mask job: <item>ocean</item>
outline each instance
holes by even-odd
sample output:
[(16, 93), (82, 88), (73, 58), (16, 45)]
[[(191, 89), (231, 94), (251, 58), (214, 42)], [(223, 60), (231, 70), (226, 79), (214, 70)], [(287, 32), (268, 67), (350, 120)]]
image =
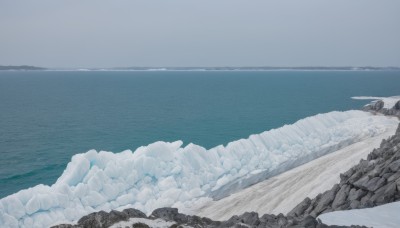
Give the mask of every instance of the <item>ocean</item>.
[(26, 188), (41, 184), (51, 185), (60, 176), (73, 155), (93, 149), (117, 152), (146, 145), (156, 141), (171, 141), (182, 140), (184, 144), (193, 143), (209, 148), (258, 133), (292, 123), (308, 116), (338, 110), (360, 109), (367, 101), (350, 99), (354, 96), (392, 96), (400, 94), (400, 71), (146, 71), (128, 71), (124, 72), (110, 71), (2, 71), (0, 75), (0, 198)]

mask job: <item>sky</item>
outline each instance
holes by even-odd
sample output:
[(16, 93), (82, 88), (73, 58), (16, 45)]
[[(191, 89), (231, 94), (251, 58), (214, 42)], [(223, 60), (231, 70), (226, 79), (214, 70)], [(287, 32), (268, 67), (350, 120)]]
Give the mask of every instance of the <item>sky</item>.
[(0, 65), (31, 65), (54, 68), (152, 66), (176, 66), (180, 67), (201, 66), (400, 66), (400, 0), (194, 0), (28, 0), (24, 1), (8, 0), (0, 0)]

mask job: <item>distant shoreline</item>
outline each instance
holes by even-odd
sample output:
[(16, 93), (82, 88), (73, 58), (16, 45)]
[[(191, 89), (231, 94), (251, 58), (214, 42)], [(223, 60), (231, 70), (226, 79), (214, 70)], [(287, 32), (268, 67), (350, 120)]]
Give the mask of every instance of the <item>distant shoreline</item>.
[(24, 65), (20, 66), (0, 66), (0, 71), (77, 71), (81, 72), (86, 71), (147, 71), (197, 71), (201, 72), (206, 71), (400, 71), (400, 67), (334, 67), (125, 67), (103, 68), (48, 68), (33, 66)]
[(0, 64), (0, 71), (16, 71), (16, 70), (20, 71), (33, 70), (47, 70), (47, 68), (32, 66), (25, 65), (17, 66), (1, 66)]

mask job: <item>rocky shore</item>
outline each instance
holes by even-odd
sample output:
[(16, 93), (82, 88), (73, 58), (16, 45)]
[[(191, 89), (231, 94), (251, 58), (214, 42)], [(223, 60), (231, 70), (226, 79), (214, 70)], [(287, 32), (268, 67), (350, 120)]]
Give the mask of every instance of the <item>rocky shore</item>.
[(395, 135), (389, 139), (382, 141), (380, 148), (373, 150), (368, 156), (367, 160), (361, 160), (360, 163), (346, 172), (340, 175), (341, 182), (333, 186), (331, 190), (325, 192), (312, 199), (306, 198), (289, 213), (288, 216), (303, 217), (310, 215), (316, 217), (323, 213), (340, 210), (358, 209), (376, 206), (400, 200), (400, 124)]
[[(281, 214), (276, 216), (266, 214), (260, 217), (256, 212), (248, 212), (238, 216), (234, 216), (226, 221), (214, 221), (207, 218), (182, 214), (175, 208), (160, 208), (153, 211), (151, 215), (147, 217), (144, 213), (135, 209), (126, 209), (120, 212), (118, 211), (112, 211), (108, 213), (103, 211), (92, 213), (81, 218), (76, 225), (64, 224), (51, 227), (54, 228), (96, 228), (117, 227), (126, 228), (124, 227), (141, 228), (150, 228), (151, 221), (158, 221), (159, 227), (168, 227), (172, 228), (185, 227), (190, 227), (203, 228), (201, 227), (214, 228), (241, 227), (266, 227), (270, 228), (287, 227), (300, 228), (304, 227), (323, 228), (328, 227), (333, 228), (346, 227), (348, 226), (328, 226), (320, 222), (315, 218), (311, 216), (307, 216), (303, 218), (287, 217)], [(164, 220), (164, 224), (168, 224), (168, 226), (164, 226), (159, 222)], [(129, 221), (124, 223), (118, 224), (122, 221)], [(357, 228), (361, 226), (352, 226), (351, 227)], [(166, 222), (172, 222), (172, 225), (170, 225)], [(141, 220), (134, 220), (140, 218)]]
[(371, 102), (371, 103), (364, 106), (362, 110), (374, 113), (379, 113), (384, 115), (388, 115), (400, 117), (400, 100), (395, 103), (393, 107), (389, 108), (385, 108), (384, 105), (385, 107), (384, 101), (380, 100), (376, 100), (378, 101)]
[[(379, 148), (372, 151), (368, 156), (367, 160), (361, 160), (357, 165), (340, 175), (340, 183), (335, 185), (329, 190), (320, 194), (313, 199), (306, 198), (286, 215), (281, 214), (277, 215), (273, 215), (265, 214), (260, 217), (256, 212), (248, 212), (238, 216), (234, 216), (225, 221), (214, 221), (208, 218), (187, 215), (179, 213), (177, 208), (161, 208), (154, 210), (150, 216), (146, 216), (143, 212), (135, 209), (126, 209), (122, 211), (112, 211), (108, 213), (103, 211), (92, 213), (81, 218), (76, 225), (64, 224), (54, 226), (54, 228), (73, 228), (116, 227), (151, 227), (149, 222), (153, 221), (164, 222), (165, 226), (156, 226), (159, 227), (208, 227), (212, 228), (225, 227), (308, 227), (312, 228), (333, 227), (347, 227), (345, 226), (327, 226), (316, 218), (321, 214), (334, 211), (343, 210), (367, 208), (394, 202), (400, 200), (400, 124), (395, 134), (387, 140), (383, 140)], [(383, 102), (378, 101), (364, 107), (365, 111), (400, 116), (400, 101), (391, 109), (383, 108)], [(120, 223), (124, 221), (128, 222)]]

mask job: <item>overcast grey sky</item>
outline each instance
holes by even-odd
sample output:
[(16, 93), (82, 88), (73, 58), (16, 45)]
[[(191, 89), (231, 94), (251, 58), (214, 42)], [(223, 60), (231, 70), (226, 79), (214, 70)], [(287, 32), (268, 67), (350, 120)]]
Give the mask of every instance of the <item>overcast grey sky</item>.
[(0, 0), (0, 65), (19, 65), (24, 64), (48, 67), (103, 67), (126, 66), (350, 66), (400, 66), (400, 0), (394, 0), (203, 0), (28, 0), (24, 1), (8, 0)]

